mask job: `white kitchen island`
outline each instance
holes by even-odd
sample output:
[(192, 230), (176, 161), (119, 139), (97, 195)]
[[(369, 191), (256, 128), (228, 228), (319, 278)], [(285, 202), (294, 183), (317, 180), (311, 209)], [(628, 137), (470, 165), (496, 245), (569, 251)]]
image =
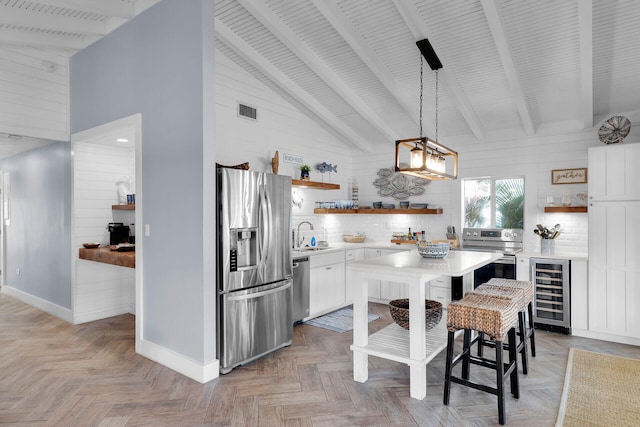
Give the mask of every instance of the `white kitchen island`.
[[(412, 250), (363, 261), (350, 263), (348, 267), (352, 273), (354, 322), (352, 351), (353, 359), (354, 381), (365, 382), (368, 378), (368, 355), (374, 356), (405, 363), (410, 366), (410, 396), (422, 400), (426, 395), (426, 365), (441, 351), (446, 348), (447, 339), (446, 320), (446, 310), (443, 314), (443, 318), (437, 326), (429, 331), (425, 331), (425, 300), (428, 296), (425, 283), (442, 276), (461, 276), (500, 258), (503, 254), (495, 253), (460, 251), (452, 251), (443, 259), (422, 258), (416, 250)], [(411, 329), (407, 331), (394, 323), (369, 336), (368, 331), (368, 280), (385, 280), (407, 284), (409, 289)]]

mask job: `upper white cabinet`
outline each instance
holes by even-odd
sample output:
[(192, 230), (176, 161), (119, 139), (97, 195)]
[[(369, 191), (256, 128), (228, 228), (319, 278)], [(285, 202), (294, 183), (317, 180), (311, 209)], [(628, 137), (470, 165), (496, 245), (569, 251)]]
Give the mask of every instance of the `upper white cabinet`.
[(590, 201), (603, 200), (640, 200), (640, 143), (634, 143), (590, 148), (588, 164), (588, 193)]

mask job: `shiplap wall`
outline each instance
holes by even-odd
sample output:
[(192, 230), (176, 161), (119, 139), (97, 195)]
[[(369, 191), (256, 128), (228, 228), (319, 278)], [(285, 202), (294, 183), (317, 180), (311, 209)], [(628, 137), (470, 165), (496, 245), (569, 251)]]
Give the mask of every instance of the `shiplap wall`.
[[(134, 150), (91, 143), (78, 142), (73, 145), (74, 203), (74, 254), (81, 247), (83, 242), (99, 242), (103, 245), (109, 245), (109, 234), (107, 228), (108, 222), (132, 222), (132, 210), (122, 214), (117, 211), (117, 219), (110, 206), (119, 203), (116, 182), (125, 177), (135, 177)], [(73, 303), (74, 323), (81, 323), (134, 311), (135, 277), (135, 269), (76, 259), (75, 282)]]
[(69, 89), (68, 60), (66, 56), (33, 48), (4, 46), (0, 48), (0, 132), (61, 141), (69, 141)]
[[(342, 241), (342, 234), (360, 232), (367, 233), (367, 242), (388, 243), (394, 232), (426, 230), (428, 239), (444, 239), (447, 225), (462, 226), (461, 179), (453, 181), (434, 181), (427, 185), (423, 195), (411, 197), (410, 202), (442, 206), (443, 215), (313, 215), (314, 202), (349, 198), (350, 182), (354, 176), (359, 183), (359, 200), (361, 205), (369, 205), (374, 201), (399, 203), (389, 197), (380, 197), (373, 185), (379, 169), (393, 167), (395, 145), (391, 140), (387, 146), (378, 147), (371, 153), (352, 152), (319, 126), (305, 117), (222, 54), (217, 56), (217, 137), (220, 142), (219, 163), (235, 164), (250, 161), (252, 169), (270, 170), (270, 159), (274, 151), (303, 155), (305, 163), (314, 164), (318, 162), (338, 163), (338, 173), (324, 178), (341, 185), (339, 191), (327, 191), (293, 188), (294, 192), (303, 198), (302, 208), (293, 207), (293, 226), (306, 219), (314, 223), (314, 231), (302, 226), (301, 234), (308, 241), (311, 236), (334, 243)], [(559, 200), (566, 191), (573, 195), (573, 203), (578, 203), (574, 193), (586, 190), (586, 184), (570, 185), (550, 185), (551, 169), (587, 167), (587, 148), (599, 144), (595, 129), (582, 132), (478, 142), (456, 140), (446, 144), (459, 152), (459, 178), (524, 176), (525, 180), (525, 249), (532, 251), (539, 250), (539, 240), (532, 231), (537, 223), (551, 226), (560, 222), (564, 232), (556, 242), (556, 250), (564, 252), (587, 253), (587, 215), (582, 213), (544, 214), (545, 199), (549, 194)], [(236, 116), (237, 101), (241, 101), (258, 108), (259, 121), (254, 124)], [(281, 162), (280, 173), (297, 176), (298, 170)], [(312, 171), (312, 180), (322, 180), (321, 174)]]

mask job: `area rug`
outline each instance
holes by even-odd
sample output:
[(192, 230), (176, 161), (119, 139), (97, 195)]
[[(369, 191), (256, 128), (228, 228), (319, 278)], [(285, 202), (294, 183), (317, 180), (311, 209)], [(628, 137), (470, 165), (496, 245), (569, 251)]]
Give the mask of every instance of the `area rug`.
[(640, 426), (640, 360), (602, 354), (571, 348), (569, 354), (561, 404), (556, 426)]
[[(312, 319), (304, 323), (311, 325), (338, 332), (343, 333), (353, 329), (353, 310), (350, 308), (343, 308), (317, 318)], [(368, 313), (368, 320), (369, 323), (379, 318), (380, 316)]]

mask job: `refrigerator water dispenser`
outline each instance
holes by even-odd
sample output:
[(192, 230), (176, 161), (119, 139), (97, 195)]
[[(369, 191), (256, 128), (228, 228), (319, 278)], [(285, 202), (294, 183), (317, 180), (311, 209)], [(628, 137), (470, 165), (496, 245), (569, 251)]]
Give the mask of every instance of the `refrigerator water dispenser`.
[(258, 266), (257, 265), (257, 229), (253, 228), (254, 229), (232, 229), (230, 233), (230, 271), (236, 271)]

